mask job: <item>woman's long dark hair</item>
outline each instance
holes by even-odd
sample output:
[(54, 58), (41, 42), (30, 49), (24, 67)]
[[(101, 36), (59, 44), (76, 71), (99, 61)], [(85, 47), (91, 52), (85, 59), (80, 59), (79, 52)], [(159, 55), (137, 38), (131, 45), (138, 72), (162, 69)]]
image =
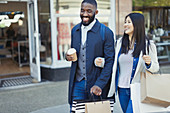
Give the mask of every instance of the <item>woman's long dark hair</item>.
[[(130, 17), (131, 20), (134, 28), (133, 37), (132, 35), (132, 40), (134, 40), (136, 44), (135, 48), (133, 52), (133, 57), (139, 57), (141, 51), (143, 51), (144, 56), (146, 53), (146, 40), (148, 40), (148, 45), (149, 43), (149, 41), (145, 34), (144, 20), (144, 16), (142, 14), (138, 13), (132, 13), (128, 14), (125, 18), (125, 21), (127, 17)], [(125, 33), (124, 33), (122, 41), (122, 49), (121, 53), (123, 53), (127, 54), (130, 48), (129, 47), (129, 35)]]

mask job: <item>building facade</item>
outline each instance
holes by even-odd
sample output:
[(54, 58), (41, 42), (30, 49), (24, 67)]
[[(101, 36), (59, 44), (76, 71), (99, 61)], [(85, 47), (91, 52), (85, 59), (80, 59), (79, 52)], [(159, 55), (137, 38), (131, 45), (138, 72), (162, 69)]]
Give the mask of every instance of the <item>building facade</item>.
[[(81, 21), (79, 16), (81, 3), (81, 0), (0, 0), (0, 12), (19, 11), (24, 12), (23, 25), (19, 27), (18, 23), (13, 23), (11, 24), (15, 30), (21, 36), (26, 38), (26, 43), (28, 43), (27, 47), (29, 48), (29, 54), (27, 54), (29, 61), (30, 75), (36, 79), (36, 80), (41, 81), (42, 78), (55, 81), (58, 80), (68, 79), (71, 63), (65, 60), (65, 55), (66, 51), (70, 48), (71, 38), (71, 29), (77, 24)], [(154, 0), (150, 3), (141, 2), (141, 0), (97, 0), (99, 13), (96, 17), (102, 23), (109, 27), (113, 30), (115, 35), (115, 39), (121, 37), (124, 32), (123, 27), (124, 21), (124, 17), (129, 13), (133, 11), (140, 11), (144, 14), (145, 18), (146, 26), (146, 32), (148, 36), (154, 39), (157, 43), (158, 49), (159, 60), (167, 62), (170, 61), (169, 52), (169, 48), (170, 14), (170, 6), (168, 0)], [(6, 27), (0, 29), (0, 39), (4, 39), (6, 32), (8, 28)], [(163, 28), (163, 35), (157, 32), (161, 32), (162, 30), (152, 30), (152, 28), (159, 28), (159, 26)], [(22, 61), (25, 57), (21, 57), (21, 63), (20, 68), (22, 68)], [(151, 30), (154, 31), (155, 35), (151, 33)], [(20, 55), (25, 55), (21, 53)], [(160, 3), (164, 3), (163, 5)]]

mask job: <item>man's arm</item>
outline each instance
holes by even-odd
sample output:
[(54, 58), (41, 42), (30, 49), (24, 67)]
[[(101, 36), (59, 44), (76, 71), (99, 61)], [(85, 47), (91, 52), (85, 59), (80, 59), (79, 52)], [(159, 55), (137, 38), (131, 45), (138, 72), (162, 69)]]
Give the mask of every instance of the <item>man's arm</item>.
[(106, 28), (105, 36), (104, 45), (104, 52), (105, 64), (100, 75), (96, 81), (95, 85), (91, 88), (91, 92), (92, 92), (97, 95), (101, 95), (102, 90), (108, 82), (110, 78), (112, 73), (112, 69), (114, 60), (114, 37), (113, 33), (110, 29)]

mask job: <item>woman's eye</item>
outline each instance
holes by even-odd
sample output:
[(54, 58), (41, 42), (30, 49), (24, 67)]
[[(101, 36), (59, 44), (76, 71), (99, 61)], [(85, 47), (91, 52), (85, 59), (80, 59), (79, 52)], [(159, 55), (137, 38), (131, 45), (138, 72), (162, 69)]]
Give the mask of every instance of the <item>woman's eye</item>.
[(129, 20), (128, 23), (131, 23)]

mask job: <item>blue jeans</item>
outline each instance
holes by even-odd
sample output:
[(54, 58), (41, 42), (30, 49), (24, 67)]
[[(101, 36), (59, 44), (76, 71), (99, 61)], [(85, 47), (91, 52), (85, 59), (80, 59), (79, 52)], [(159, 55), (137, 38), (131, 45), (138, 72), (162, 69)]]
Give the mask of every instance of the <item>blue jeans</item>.
[[(80, 82), (78, 81), (75, 82), (74, 85), (72, 97), (72, 100), (84, 100), (88, 99), (88, 93), (86, 89), (86, 80), (81, 80)], [(72, 105), (70, 105), (70, 113), (71, 111)]]
[(118, 94), (121, 107), (123, 111), (123, 113), (133, 113), (132, 102), (130, 98), (130, 88), (118, 88)]

